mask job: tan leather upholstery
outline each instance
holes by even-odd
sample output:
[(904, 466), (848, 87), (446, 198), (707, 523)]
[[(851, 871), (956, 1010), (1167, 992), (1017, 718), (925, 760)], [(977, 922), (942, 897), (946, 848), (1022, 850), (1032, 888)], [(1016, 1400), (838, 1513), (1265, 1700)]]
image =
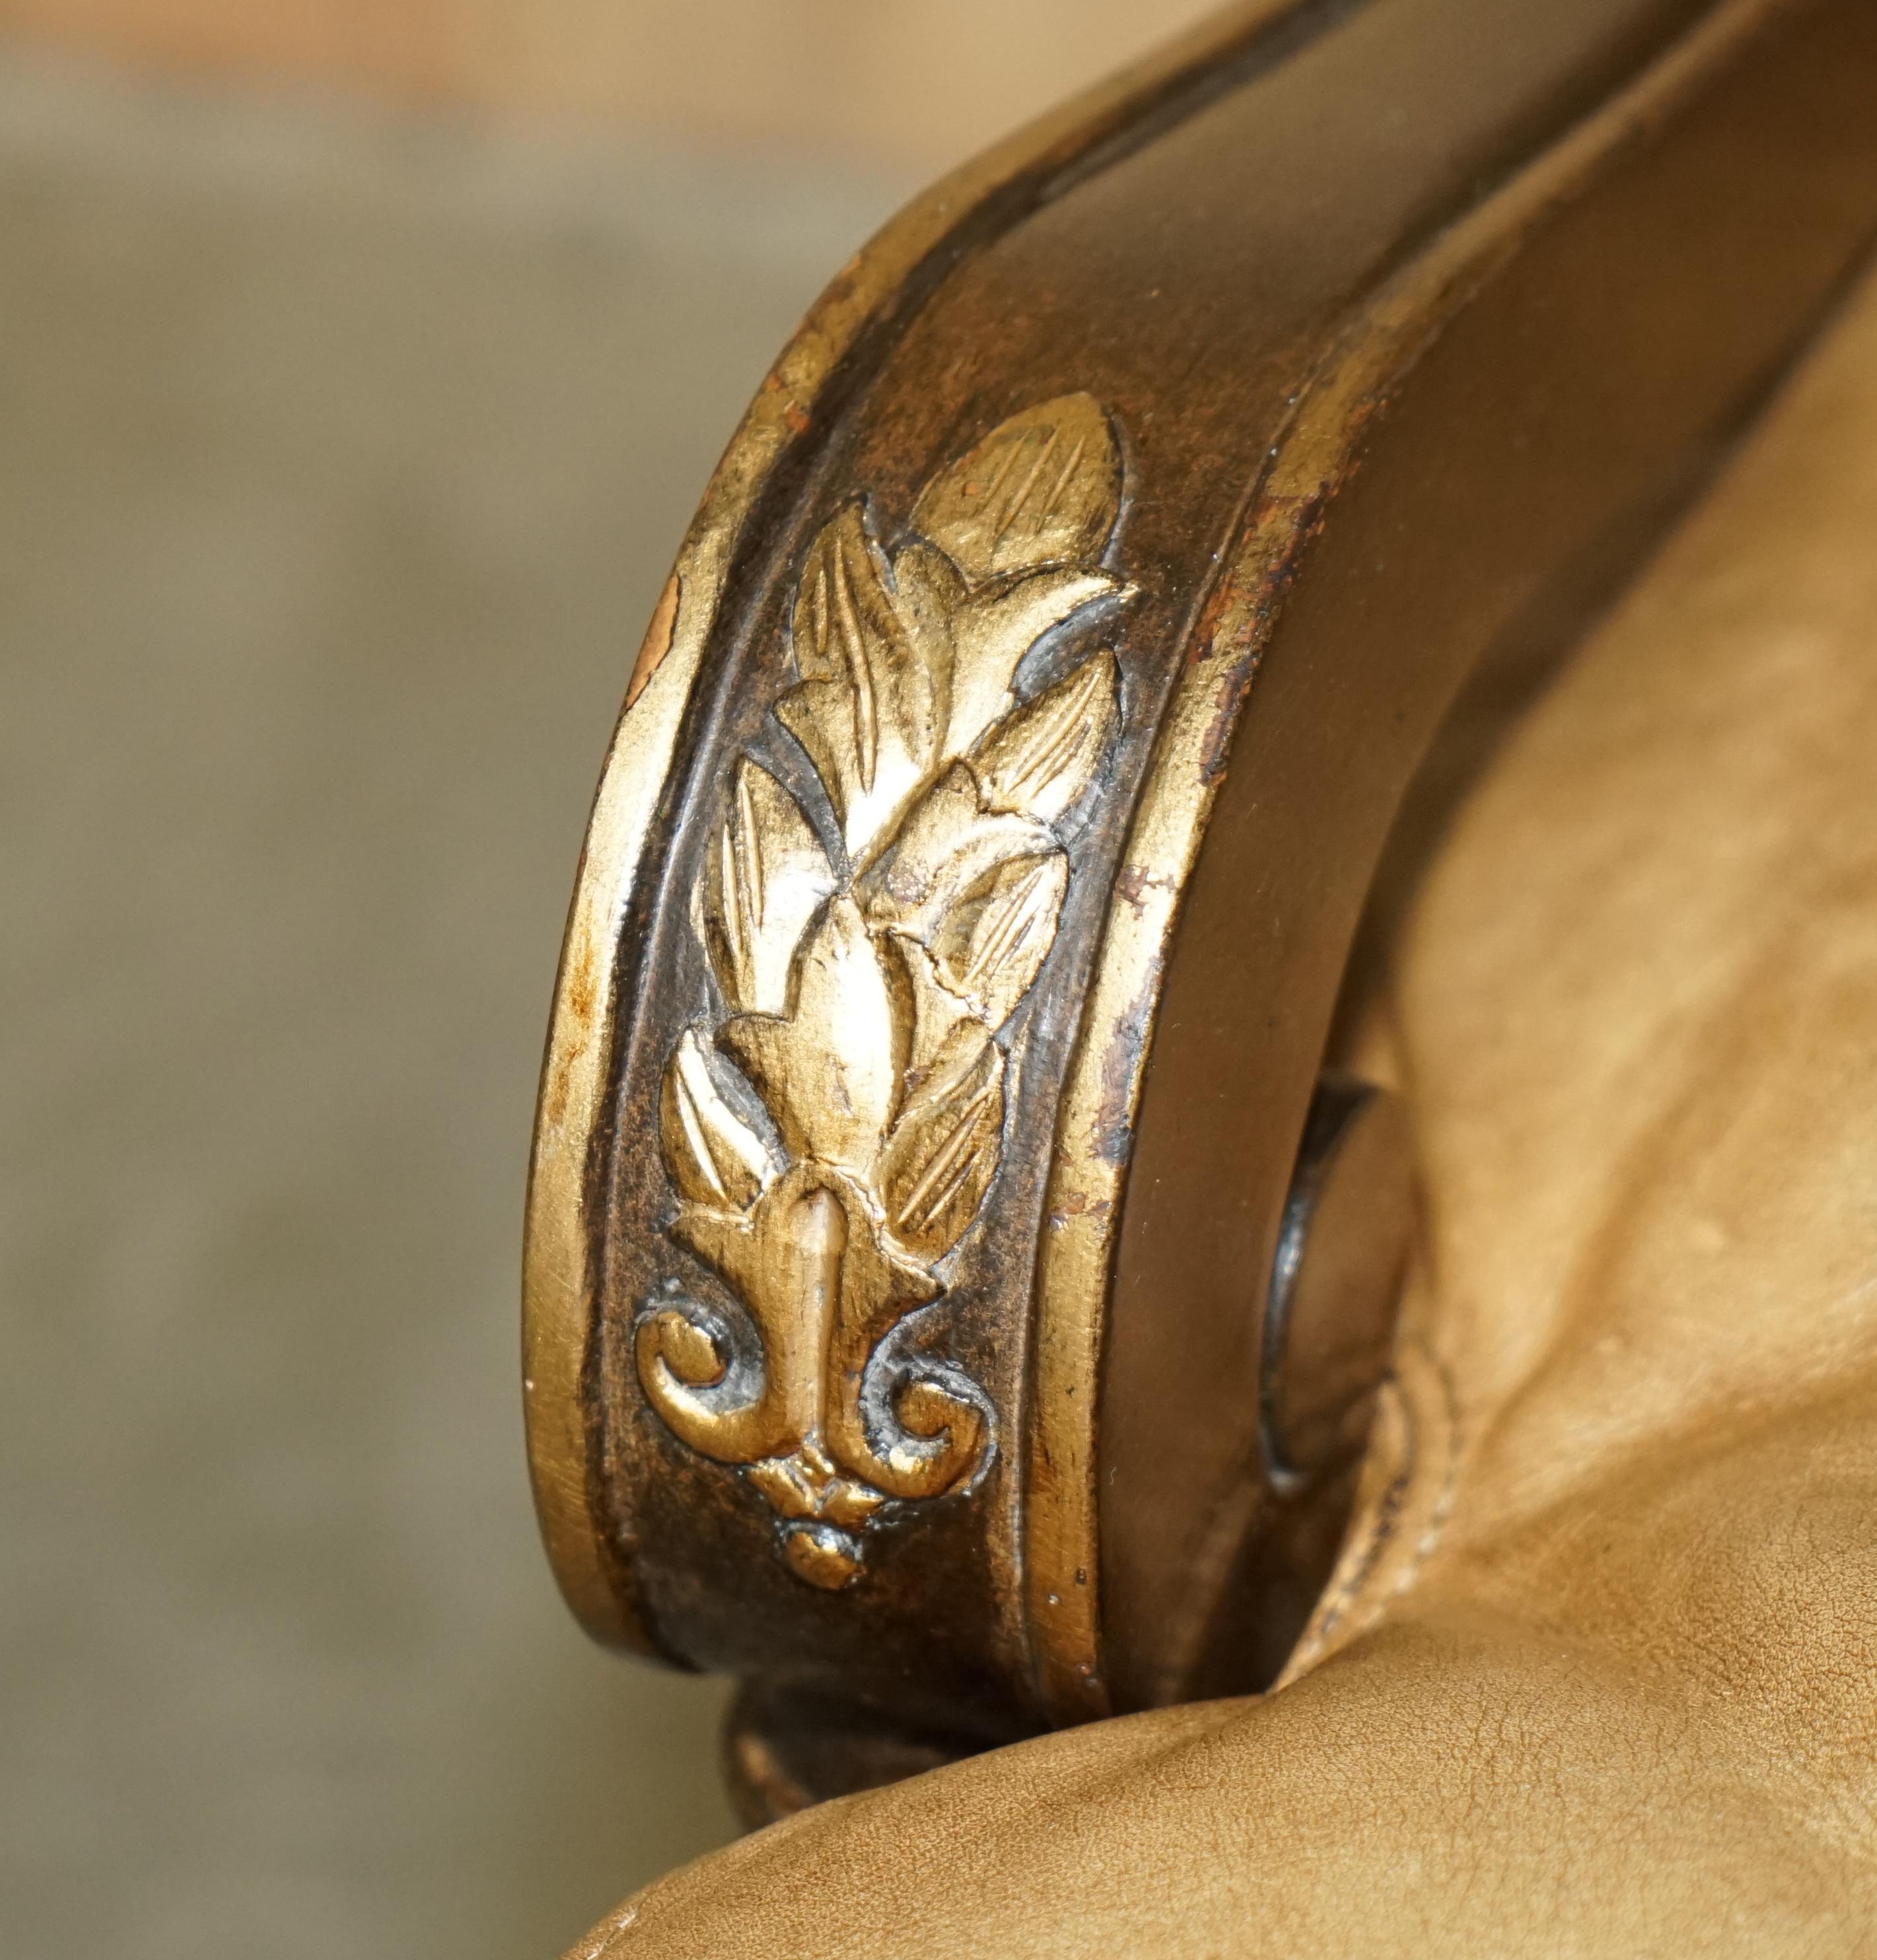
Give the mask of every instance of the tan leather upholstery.
[(1416, 1109), (1430, 1213), (1427, 1253), (1357, 1532), (1290, 1681), (1271, 1696), (1109, 1722), (992, 1755), (767, 1829), (654, 1885), (575, 1951), (584, 1955), (886, 1956), (1846, 1954), (1877, 1951), (1877, 291), (1867, 291), (1651, 572), (1513, 737), (1460, 814), (1395, 950), (1385, 1040)]

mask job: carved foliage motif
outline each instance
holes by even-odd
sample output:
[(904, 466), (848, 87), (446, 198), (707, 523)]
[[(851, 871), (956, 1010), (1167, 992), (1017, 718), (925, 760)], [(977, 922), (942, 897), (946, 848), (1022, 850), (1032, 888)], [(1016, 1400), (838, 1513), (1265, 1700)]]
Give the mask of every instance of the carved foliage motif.
[(1054, 673), (1018, 676), (1040, 639), (1071, 649), (1128, 589), (1099, 565), (1118, 517), (1121, 462), (1106, 415), (1083, 394), (1016, 415), (926, 485), (900, 546), (888, 557), (860, 500), (847, 505), (817, 536), (802, 567), (790, 631), (796, 678), (774, 711), (814, 774), (738, 757), (691, 901), (721, 1007), (687, 1027), (670, 1056), (661, 1090), (660, 1140), (679, 1204), (671, 1234), (730, 1288), (746, 1320), (672, 1297), (650, 1305), (635, 1328), (636, 1369), (650, 1404), (679, 1440), (711, 1460), (740, 1466), (782, 1519), (782, 1555), (800, 1578), (832, 1590), (859, 1576), (864, 1527), (884, 1503), (931, 1499), (969, 1481), (993, 1448), (993, 1411), (981, 1387), (901, 1325), (943, 1293), (936, 1269), (972, 1223), (1002, 1153), (1008, 1024), (1053, 943), (1070, 874), (1060, 826), (1088, 792), (1112, 746), (1119, 716), (1116, 663), (1106, 650), (1033, 661)]

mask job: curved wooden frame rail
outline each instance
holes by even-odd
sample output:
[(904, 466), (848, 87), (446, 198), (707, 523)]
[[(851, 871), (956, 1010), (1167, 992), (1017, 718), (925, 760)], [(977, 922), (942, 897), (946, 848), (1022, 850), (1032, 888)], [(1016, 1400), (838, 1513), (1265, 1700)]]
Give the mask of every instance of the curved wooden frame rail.
[(715, 476), (644, 641), (597, 800), (565, 950), (539, 1106), (526, 1257), (526, 1379), (533, 1474), (550, 1557), (574, 1611), (602, 1640), (749, 1678), (736, 1773), (755, 1813), (1026, 1730), (1270, 1680), (1331, 1561), (1385, 1338), (1406, 1216), (1398, 1111), (1318, 1071), (1363, 900), (1409, 778), (1462, 680), (1494, 648), (1580, 616), (1796, 355), (1868, 250), (1877, 212), (1877, 10), (1860, 0), (1259, 0), (950, 178), (889, 227), (835, 282), (766, 382)]

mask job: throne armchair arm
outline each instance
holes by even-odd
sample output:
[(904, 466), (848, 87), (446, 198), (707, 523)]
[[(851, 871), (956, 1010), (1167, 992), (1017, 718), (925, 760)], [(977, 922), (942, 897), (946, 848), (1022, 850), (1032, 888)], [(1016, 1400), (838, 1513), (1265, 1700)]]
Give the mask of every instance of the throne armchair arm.
[(1877, 224), (1877, 18), (1861, 0), (1261, 1), (996, 151), (913, 206), (840, 275), (766, 381), (710, 488), (634, 668), (581, 868), (549, 1039), (530, 1198), (525, 1365), (531, 1455), (545, 1535), (569, 1603), (600, 1639), (746, 1679), (731, 1762), (752, 1817), (1045, 1728), (1272, 1683), (1305, 1630), (1348, 1519), (1412, 1223), (1411, 1150), (1398, 1099), (1324, 1070), (1365, 899), (1419, 763), (1470, 674), (1567, 641), (1643, 554), (1829, 311)]

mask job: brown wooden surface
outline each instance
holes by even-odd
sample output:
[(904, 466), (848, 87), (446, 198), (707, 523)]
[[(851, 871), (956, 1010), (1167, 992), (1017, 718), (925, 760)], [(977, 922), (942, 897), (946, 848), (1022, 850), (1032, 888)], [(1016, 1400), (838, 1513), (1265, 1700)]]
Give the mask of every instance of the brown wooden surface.
[(1877, 1922), (1877, 1612), (1869, 1526), (1877, 1502), (1877, 816), (1870, 762), (1877, 744), (1877, 285), (1869, 282), (1713, 492), (1515, 732), (1460, 811), (1389, 953), (1385, 1046), (1414, 1096), (1436, 1237), (1394, 1413), (1330, 1612), (1279, 1692), (1086, 1725), (810, 1813), (641, 1892), (574, 1952), (582, 1960), (697, 1953), (717, 1960), (903, 1960), (908, 1951), (1010, 1960), (1803, 1960), (1867, 1953)]
[[(1258, 1326), (1280, 1208), (1363, 888), (1409, 772), (1469, 664), (1557, 607), (1617, 533), (1640, 548), (1669, 485), (1723, 440), (1820, 317), (1870, 235), (1876, 130), (1866, 113), (1877, 22), (1853, 0), (1593, 0), (1541, 16), (1519, 0), (1398, 0), (1363, 9), (1303, 6), (1141, 118), (1091, 168), (985, 221), (813, 399), (749, 510), (720, 586), (686, 591), (711, 619), (622, 939), (614, 1115), (594, 1171), (593, 1227), (603, 1252), (587, 1374), (592, 1492), (657, 1643), (707, 1666), (766, 1667), (956, 1721), (1066, 1720), (1268, 1678), (1334, 1545), (1283, 1524), (1260, 1491)], [(689, 893), (726, 821), (721, 788), (805, 669), (787, 625), (803, 568), (857, 496), (889, 552), (920, 536), (925, 485), (1010, 417), (1086, 393), (1113, 422), (1128, 478), (1106, 565), (1141, 590), (1105, 633), (1122, 673), (1123, 730), (1070, 849), (1069, 903), (1013, 1054), (1003, 1164), (924, 1338), (989, 1397), (997, 1449), (981, 1479), (880, 1516), (867, 1576), (843, 1591), (812, 1592), (775, 1555), (778, 1525), (752, 1482), (677, 1438), (644, 1391), (645, 1316), (688, 1290), (733, 1333), (743, 1309), (671, 1244), (672, 1164), (650, 1150), (672, 1056), (716, 1011)], [(1246, 1542), (1252, 1596), (1233, 1600), (1230, 1567)], [(1300, 1548), (1295, 1570), (1265, 1562), (1279, 1542)]]

